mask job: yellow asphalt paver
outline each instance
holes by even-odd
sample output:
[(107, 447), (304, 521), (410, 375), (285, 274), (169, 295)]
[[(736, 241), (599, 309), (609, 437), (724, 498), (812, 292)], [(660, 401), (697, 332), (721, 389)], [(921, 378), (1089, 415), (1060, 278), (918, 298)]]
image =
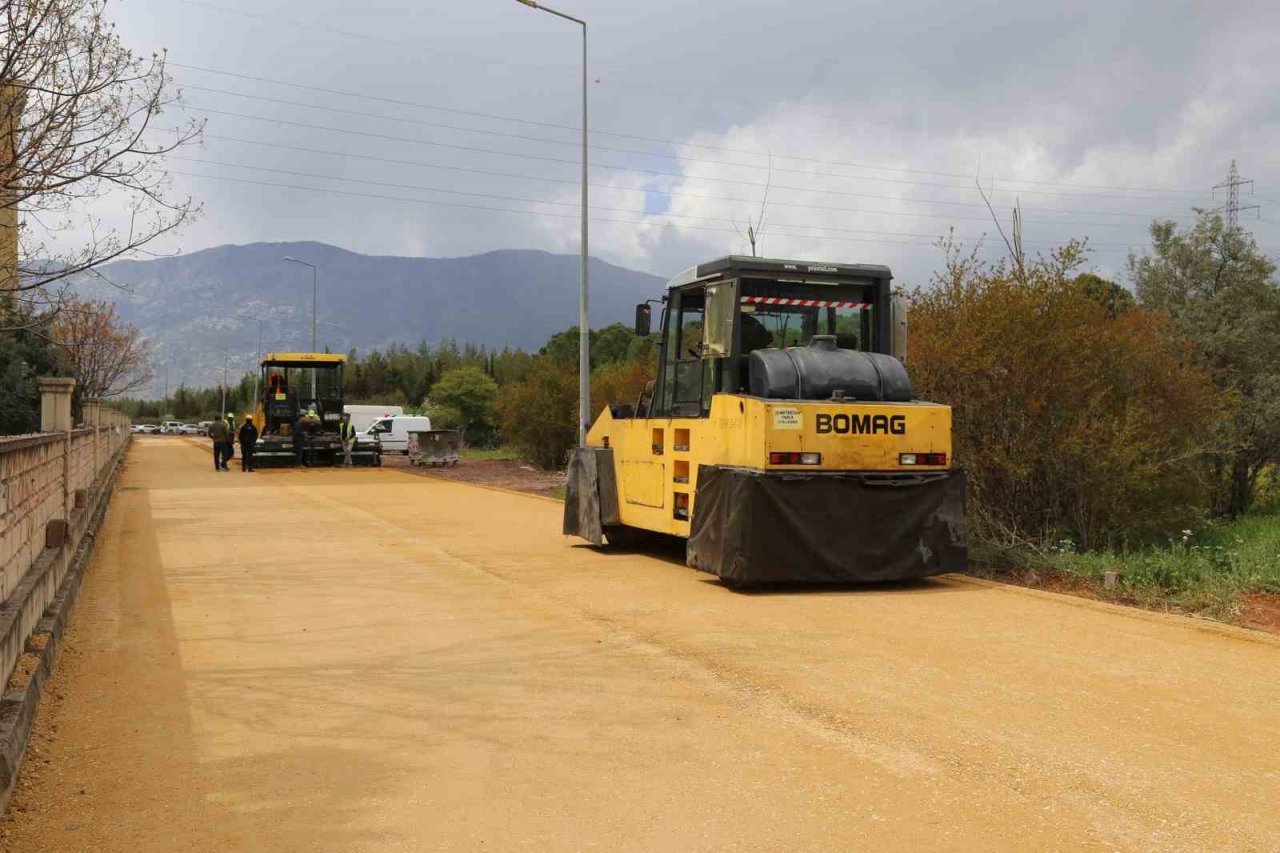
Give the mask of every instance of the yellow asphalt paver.
[(898, 587), (737, 593), (682, 565), (678, 548), (645, 555), (601, 552), (558, 534), (562, 506), (553, 501), (377, 469), (214, 473), (208, 452), (189, 440), (146, 438), (136, 441), (100, 539), (4, 832), (9, 850), (186, 851), (1122, 849), (1277, 850), (1280, 838), (1280, 643), (1268, 635), (956, 578)]

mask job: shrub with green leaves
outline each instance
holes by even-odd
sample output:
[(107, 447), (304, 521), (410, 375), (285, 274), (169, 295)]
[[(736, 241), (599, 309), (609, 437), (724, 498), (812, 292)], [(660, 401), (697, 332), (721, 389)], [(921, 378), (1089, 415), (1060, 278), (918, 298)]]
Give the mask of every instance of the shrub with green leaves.
[(1084, 261), (1083, 246), (1071, 244), (1022, 268), (984, 262), (949, 245), (945, 267), (931, 287), (911, 293), (912, 338), (908, 366), (918, 396), (952, 406), (955, 461), (969, 471), (969, 512), (977, 535), (995, 543), (1040, 545), (1067, 536), (1085, 550), (1150, 541), (1198, 522), (1205, 505), (1202, 458), (1212, 446), (1223, 415), (1223, 399), (1189, 347), (1162, 314), (1128, 306), (1093, 279), (1078, 281), (1074, 272)]

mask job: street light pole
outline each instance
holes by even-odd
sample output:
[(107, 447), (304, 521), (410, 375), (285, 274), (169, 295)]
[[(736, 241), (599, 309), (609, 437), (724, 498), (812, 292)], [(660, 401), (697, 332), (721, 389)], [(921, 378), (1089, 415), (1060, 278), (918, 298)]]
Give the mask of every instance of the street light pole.
[(260, 366), (263, 359), (263, 320), (259, 318), (259, 344), (257, 364), (259, 369), (254, 374), (253, 397), (250, 403), (250, 408), (256, 407), (258, 400), (258, 396), (259, 386), (258, 388), (259, 376), (261, 371)]
[(585, 21), (539, 4), (533, 0), (516, 0), (523, 4), (578, 24), (582, 27), (582, 102), (581, 213), (579, 321), (579, 376), (580, 388), (579, 447), (585, 447), (586, 434), (591, 418), (589, 380), (590, 382), (588, 299), (588, 91), (587, 64), (587, 25)]
[[(290, 256), (286, 256), (282, 259), (287, 262), (294, 262), (311, 268), (313, 280), (312, 332), (311, 352), (317, 352), (317, 316), (318, 294), (318, 266)], [(316, 399), (316, 372), (312, 368), (312, 395), (312, 400)]]

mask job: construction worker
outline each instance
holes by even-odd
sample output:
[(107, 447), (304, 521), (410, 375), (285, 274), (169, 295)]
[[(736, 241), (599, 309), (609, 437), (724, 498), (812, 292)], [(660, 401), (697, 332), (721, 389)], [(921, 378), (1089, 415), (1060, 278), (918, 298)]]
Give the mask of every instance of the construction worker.
[(296, 464), (302, 466), (307, 465), (306, 452), (306, 437), (304, 433), (302, 416), (299, 413), (295, 418), (290, 426), (290, 433), (296, 458)]
[(339, 435), (343, 452), (343, 467), (352, 467), (352, 453), (356, 440), (356, 429), (350, 422), (350, 416), (345, 413), (341, 417), (339, 428)]
[(225, 422), (219, 420), (211, 423), (208, 429), (208, 434), (213, 443), (214, 471), (228, 471), (227, 462), (229, 456), (227, 451), (231, 440), (230, 435), (226, 428)]
[(235, 446), (237, 425), (234, 412), (227, 412), (224, 416), (224, 424), (227, 436), (225, 448), (224, 465), (224, 470), (229, 470), (225, 465), (235, 457)]
[(239, 430), (238, 435), (241, 448), (242, 472), (253, 472), (253, 452), (258, 436), (258, 431), (250, 415), (246, 415), (243, 424)]

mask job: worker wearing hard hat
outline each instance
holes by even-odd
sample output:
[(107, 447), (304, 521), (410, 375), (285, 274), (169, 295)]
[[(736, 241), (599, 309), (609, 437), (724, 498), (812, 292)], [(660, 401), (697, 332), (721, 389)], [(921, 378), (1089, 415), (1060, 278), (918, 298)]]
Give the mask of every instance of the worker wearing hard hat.
[(297, 465), (304, 466), (307, 464), (306, 450), (306, 437), (303, 424), (305, 418), (298, 412), (290, 426), (290, 434), (295, 454)]
[(353, 424), (351, 424), (349, 415), (345, 413), (341, 417), (339, 428), (339, 435), (343, 452), (343, 467), (352, 467), (352, 453), (354, 445), (356, 441), (356, 430)]
[(253, 454), (258, 436), (258, 431), (250, 415), (246, 414), (243, 423), (239, 429), (238, 436), (241, 448), (242, 472), (253, 472)]
[(223, 421), (227, 437), (226, 442), (224, 463), (234, 459), (235, 453), (235, 444), (237, 436), (237, 424), (234, 412), (226, 412)]

